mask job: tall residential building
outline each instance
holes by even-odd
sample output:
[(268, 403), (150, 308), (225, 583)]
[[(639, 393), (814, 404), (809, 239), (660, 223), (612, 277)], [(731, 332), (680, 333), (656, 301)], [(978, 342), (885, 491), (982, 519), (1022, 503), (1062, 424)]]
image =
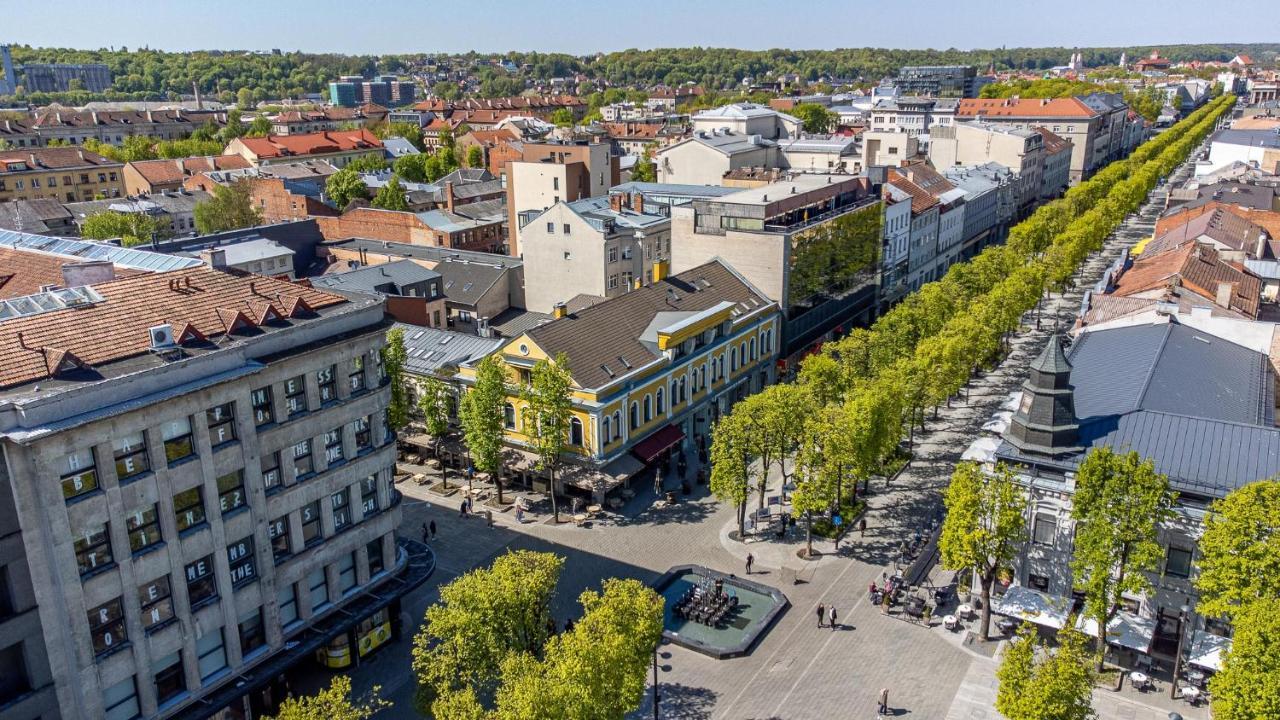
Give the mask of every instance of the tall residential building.
[(522, 158), (507, 164), (507, 206), (509, 217), (510, 255), (520, 255), (521, 217), (528, 218), (528, 212), (545, 210), (561, 202), (601, 196), (619, 182), (618, 157), (611, 155), (609, 143), (565, 142), (528, 143), (522, 144)]
[(330, 103), (335, 106), (352, 108), (359, 104), (358, 81), (354, 82), (346, 80), (330, 81), (329, 86)]
[(23, 65), (23, 86), (28, 93), (39, 92), (64, 92), (72, 90), (82, 90), (95, 93), (103, 92), (111, 88), (112, 78), (109, 65), (102, 63), (66, 64), (46, 64), (28, 63)]
[(912, 136), (929, 135), (936, 127), (950, 127), (954, 122), (958, 101), (954, 99), (913, 96), (900, 96), (878, 100), (870, 112), (871, 118), (870, 131), (902, 132)]
[(225, 708), (269, 711), (285, 692), (277, 680), (292, 665), (319, 653), (331, 664), (351, 663), (397, 633), (399, 596), (426, 578), (416, 545), (396, 544), (400, 497), (391, 485), (396, 445), (385, 418), (391, 392), (378, 361), (386, 330), (380, 298), (344, 297), (279, 280), (155, 254), (156, 272), (112, 279), (112, 265), (72, 263), (62, 271), (98, 280), (14, 306), (0, 330), (0, 527), (0, 660), (6, 673), (0, 696), (4, 718), (207, 719)]
[[(1017, 173), (1019, 180), (1018, 198), (1020, 211), (1028, 213), (1041, 197), (1047, 160), (1046, 139), (1036, 128), (1020, 128), (1006, 125), (974, 121), (959, 123), (947, 128), (940, 128), (932, 135), (928, 155), (930, 161), (940, 172), (958, 166), (978, 165), (995, 162)], [(1065, 155), (1054, 155), (1055, 160), (1066, 161)], [(1055, 146), (1055, 152), (1066, 149)], [(1061, 161), (1053, 169), (1061, 169)]]
[(973, 98), (977, 95), (976, 78), (976, 68), (969, 66), (904, 66), (893, 80), (893, 84), (902, 95), (914, 95), (955, 98)]
[(1072, 144), (1070, 175), (1072, 184), (1078, 183), (1100, 169), (1112, 156), (1109, 143), (1108, 118), (1077, 97), (1051, 99), (1026, 99), (1010, 98), (968, 99), (960, 101), (956, 121), (980, 120), (989, 123), (1022, 130), (1044, 127)]
[(16, 91), (17, 81), (12, 59), (11, 49), (7, 44), (0, 47), (0, 95), (13, 95)]

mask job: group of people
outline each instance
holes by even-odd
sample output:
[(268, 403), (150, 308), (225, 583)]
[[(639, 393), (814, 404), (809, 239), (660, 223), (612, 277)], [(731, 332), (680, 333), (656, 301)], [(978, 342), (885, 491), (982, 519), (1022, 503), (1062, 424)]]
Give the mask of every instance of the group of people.
[(459, 517), (465, 517), (471, 514), (473, 505), (473, 499), (469, 495), (460, 500)]
[(825, 627), (824, 622), (828, 623), (830, 627), (833, 631), (839, 627), (837, 620), (837, 608), (833, 605), (827, 605), (823, 603), (819, 603), (816, 609), (818, 624), (818, 628)]

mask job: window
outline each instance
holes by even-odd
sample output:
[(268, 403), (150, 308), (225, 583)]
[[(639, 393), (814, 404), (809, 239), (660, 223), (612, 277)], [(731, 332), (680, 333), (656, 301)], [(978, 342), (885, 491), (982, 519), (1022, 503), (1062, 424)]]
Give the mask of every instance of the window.
[(504, 427), (509, 430), (515, 430), (515, 410), (511, 403), (504, 403), (503, 411), (504, 413)]
[(1170, 546), (1168, 550), (1165, 569), (1165, 574), (1172, 577), (1187, 578), (1190, 574), (1193, 551), (1187, 549)]
[(222, 629), (219, 628), (204, 635), (196, 640), (197, 663), (199, 674), (202, 680), (206, 680), (227, 667), (227, 663)]
[(88, 621), (90, 628), (93, 648), (95, 655), (100, 656), (108, 654), (128, 641), (124, 619), (122, 599), (117, 598), (102, 605), (88, 611)]
[(83, 576), (112, 565), (114, 561), (109, 538), (109, 524), (105, 523), (100, 526), (88, 530), (74, 540), (74, 548), (80, 575)]
[(281, 626), (285, 628), (298, 621), (297, 598), (294, 584), (287, 584), (281, 586), (277, 592), (277, 601)]
[(738, 368), (738, 351), (736, 347), (732, 347), (730, 354), (730, 367), (731, 371), (736, 372)]
[[(363, 355), (358, 355), (352, 358), (352, 368), (349, 374), (349, 387), (352, 394), (365, 390), (366, 385), (364, 370), (365, 359)], [(434, 298), (436, 293), (436, 287), (433, 283), (431, 287), (432, 298)]]
[(345, 487), (344, 489), (331, 495), (331, 506), (333, 513), (335, 532), (340, 532), (351, 524), (351, 517), (349, 503), (349, 491)]
[(1057, 527), (1056, 519), (1051, 515), (1039, 513), (1035, 516), (1033, 540), (1035, 544), (1042, 545), (1054, 545)]
[(616, 246), (608, 248), (608, 262), (611, 263), (617, 262), (618, 258), (618, 251)]
[(546, 223), (546, 230), (548, 234), (554, 234), (555, 230), (554, 229), (555, 223), (550, 221)]
[(583, 427), (580, 419), (576, 417), (572, 417), (569, 422), (569, 445), (577, 447), (584, 446), (584, 438)]
[(285, 381), (285, 393), (287, 410), (289, 415), (292, 416), (306, 412), (307, 408), (305, 376), (300, 375)]
[(152, 504), (136, 511), (126, 517), (126, 522), (131, 552), (136, 554), (161, 543), (162, 536), (158, 519), (158, 505)]
[(386, 570), (383, 558), (382, 540), (379, 538), (367, 544), (366, 550), (368, 561), (370, 578)]
[(153, 665), (154, 671), (154, 682), (156, 689), (157, 703), (162, 706), (166, 703), (175, 699), (186, 691), (185, 676), (180, 651), (160, 659)]
[(253, 536), (251, 535), (227, 546), (227, 556), (232, 587), (239, 588), (256, 581), (258, 577), (256, 570), (256, 559)]
[(321, 403), (327, 403), (338, 399), (336, 388), (336, 382), (335, 378), (336, 366), (331, 365), (316, 372), (316, 381), (319, 388), (319, 392)]
[(185, 566), (185, 574), (191, 608), (195, 609), (216, 600), (218, 595), (215, 579), (213, 575), (214, 565), (212, 554)]
[(621, 420), (621, 416), (619, 411), (615, 411), (613, 415), (613, 439), (615, 440), (620, 439), (623, 430), (623, 426)]
[(1028, 574), (1028, 586), (1036, 590), (1043, 592), (1047, 592), (1049, 589), (1049, 581), (1048, 577), (1034, 574)]
[(379, 509), (377, 490), (377, 475), (373, 474), (363, 479), (360, 484), (361, 497), (363, 516), (367, 517), (377, 513)]
[(612, 290), (618, 288), (618, 276), (615, 274), (609, 276), (608, 283), (608, 289)]
[(171, 465), (178, 461), (193, 455), (194, 451), (190, 417), (165, 423), (161, 426), (161, 430), (166, 460)]
[(326, 465), (330, 466), (340, 462), (344, 459), (344, 455), (342, 441), (342, 429), (339, 427), (325, 433), (323, 437), (325, 448)]
[(372, 421), (372, 416), (365, 416), (356, 419), (353, 423), (356, 448), (358, 454), (372, 449), (371, 429)]
[(571, 225), (565, 222), (562, 226), (562, 230), (563, 234), (567, 235), (571, 234)]
[(259, 427), (274, 422), (274, 414), (271, 387), (262, 387), (251, 392), (251, 402), (253, 410), (255, 425)]
[(320, 514), (320, 502), (317, 500), (301, 508), (302, 530), (304, 545), (308, 547), (323, 539)]
[(602, 430), (601, 435), (602, 441), (602, 445), (607, 444), (612, 440), (610, 421), (610, 417), (606, 416), (601, 419), (601, 426)]
[(630, 407), (630, 428), (633, 430), (637, 429), (640, 425), (639, 420), (639, 413), (638, 404), (633, 401)]
[(234, 403), (227, 403), (207, 410), (206, 415), (210, 436), (211, 445), (215, 447), (236, 440), (236, 434), (234, 422)]
[(277, 451), (263, 455), (261, 459), (261, 469), (263, 485), (266, 493), (269, 495), (281, 489), (280, 452)]
[(242, 655), (246, 656), (266, 645), (262, 609), (256, 608), (238, 624), (238, 631)]
[(134, 720), (141, 717), (137, 694), (136, 683), (134, 677), (130, 677), (102, 691), (105, 711), (104, 720)]
[(314, 470), (313, 461), (311, 450), (312, 441), (309, 439), (305, 439), (293, 445), (293, 451), (295, 475), (299, 480), (312, 474)]
[(117, 477), (122, 481), (139, 475), (146, 472), (150, 469), (146, 446), (145, 432), (140, 431), (113, 440), (113, 452)]
[(165, 575), (142, 585), (138, 589), (142, 624), (148, 632), (158, 629), (168, 624), (174, 615), (169, 576)]
[(356, 587), (357, 582), (355, 553), (351, 553), (339, 559), (337, 563), (339, 590), (345, 595)]
[(178, 530), (182, 532), (191, 529), (204, 523), (206, 518), (202, 500), (201, 490), (198, 486), (176, 494), (173, 498), (175, 517)]
[(643, 402), (643, 420), (646, 424), (652, 420), (652, 397), (649, 395), (645, 395)]
[(98, 488), (95, 457), (93, 447), (71, 453), (68, 457), (66, 471), (61, 477), (61, 481), (64, 498), (68, 500), (88, 494)]
[(245, 505), (247, 499), (244, 491), (243, 470), (238, 470), (217, 478), (216, 482), (219, 495), (219, 504), (221, 511), (224, 515)]
[(308, 576), (308, 581), (309, 596), (313, 612), (329, 604), (329, 599), (326, 575), (323, 567), (319, 567), (312, 571)]

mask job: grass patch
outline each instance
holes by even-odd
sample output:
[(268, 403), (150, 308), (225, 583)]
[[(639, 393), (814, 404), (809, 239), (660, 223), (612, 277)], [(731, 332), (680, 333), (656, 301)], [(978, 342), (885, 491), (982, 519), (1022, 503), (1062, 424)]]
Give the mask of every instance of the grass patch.
[[(865, 510), (866, 503), (861, 498), (851, 503), (847, 502), (842, 504), (838, 514), (841, 516), (846, 533), (850, 531), (852, 525), (856, 522), (856, 518)], [(817, 517), (813, 520), (813, 535), (831, 540), (836, 537), (838, 529), (827, 516)]]

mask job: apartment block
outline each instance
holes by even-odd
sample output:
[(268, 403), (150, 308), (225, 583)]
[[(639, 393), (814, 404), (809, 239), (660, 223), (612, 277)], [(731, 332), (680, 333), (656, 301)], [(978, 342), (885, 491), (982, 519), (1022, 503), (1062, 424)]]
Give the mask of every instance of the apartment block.
[(98, 197), (117, 198), (123, 194), (122, 174), (123, 164), (94, 153), (75, 148), (58, 147), (0, 151), (0, 201), (23, 199), (51, 198), (66, 202), (94, 199)]
[(545, 210), (560, 202), (601, 196), (620, 181), (618, 159), (611, 154), (609, 144), (577, 142), (523, 143), (521, 160), (507, 163), (507, 202), (509, 218), (510, 255), (521, 254), (520, 240), (522, 212)]

